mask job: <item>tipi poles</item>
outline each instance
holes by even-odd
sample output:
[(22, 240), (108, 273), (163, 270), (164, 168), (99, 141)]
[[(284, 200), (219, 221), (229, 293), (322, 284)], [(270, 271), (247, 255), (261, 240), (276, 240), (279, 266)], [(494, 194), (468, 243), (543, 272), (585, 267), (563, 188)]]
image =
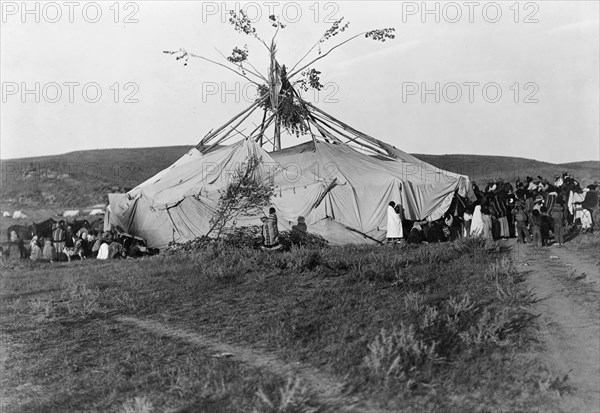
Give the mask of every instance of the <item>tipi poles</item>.
[(349, 125), (337, 119), (315, 106), (307, 102), (307, 106), (308, 105), (318, 113), (319, 113), (325, 118), (337, 124), (343, 129), (350, 132), (354, 133), (356, 136), (361, 138), (372, 144), (377, 145), (375, 146), (381, 147), (381, 141), (363, 133), (355, 129)]
[(267, 115), (267, 110), (265, 107), (264, 112), (264, 113), (261, 125), (261, 129), (259, 145), (262, 147), (263, 145), (263, 137), (265, 129), (265, 123)]
[(381, 155), (388, 156), (388, 154), (378, 149), (359, 140), (360, 136), (353, 137), (348, 135), (341, 131), (335, 128), (332, 124), (328, 123), (316, 116), (315, 115), (314, 119), (325, 127), (329, 128), (334, 132), (349, 140), (349, 142), (355, 143), (366, 149)]
[[(252, 113), (259, 104), (263, 103), (267, 99), (268, 95), (264, 95), (260, 100), (258, 100), (228, 121), (219, 128), (213, 132), (204, 137), (196, 147), (198, 149), (203, 146), (204, 146), (217, 135), (221, 132), (228, 126), (242, 116), (248, 112)], [(246, 116), (242, 121), (246, 119), (249, 116)]]
[[(224, 140), (229, 134), (240, 126), (254, 111), (258, 105), (259, 105), (260, 101), (257, 101), (253, 106), (241, 114), (246, 113), (246, 115), (234, 126), (222, 136), (217, 139), (214, 143), (207, 148), (207, 150), (209, 150)], [(233, 122), (230, 121), (229, 123), (220, 128), (221, 130)]]
[[(263, 139), (266, 139), (269, 143), (274, 144), (274, 142), (270, 140), (266, 135), (265, 137), (265, 132), (266, 130), (274, 120), (276, 115), (272, 115), (267, 118), (266, 122), (262, 125), (260, 134), (255, 138), (255, 141), (259, 142), (257, 141), (263, 142)], [(252, 134), (254, 134), (255, 130)]]

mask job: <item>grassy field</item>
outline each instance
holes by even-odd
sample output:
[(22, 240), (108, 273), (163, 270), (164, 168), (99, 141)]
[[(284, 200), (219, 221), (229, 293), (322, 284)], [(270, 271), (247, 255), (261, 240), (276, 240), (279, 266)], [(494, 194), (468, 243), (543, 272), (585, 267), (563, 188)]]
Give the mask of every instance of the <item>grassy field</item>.
[[(569, 389), (560, 377), (549, 377), (537, 355), (541, 348), (535, 314), (530, 309), (536, 298), (525, 288), (503, 245), (474, 239), (447, 244), (394, 248), (386, 246), (300, 249), (274, 254), (254, 250), (211, 247), (204, 251), (157, 256), (141, 260), (99, 261), (48, 264), (13, 261), (3, 261), (1, 318), (4, 348), (9, 348), (1, 378), (6, 411), (88, 411), (223, 411), (336, 412), (353, 405), (349, 410), (432, 411), (555, 411), (559, 394)], [(165, 326), (154, 333), (123, 322), (124, 317)], [(220, 342), (232, 346), (232, 356), (215, 354)], [(339, 383), (337, 391), (324, 388)]]

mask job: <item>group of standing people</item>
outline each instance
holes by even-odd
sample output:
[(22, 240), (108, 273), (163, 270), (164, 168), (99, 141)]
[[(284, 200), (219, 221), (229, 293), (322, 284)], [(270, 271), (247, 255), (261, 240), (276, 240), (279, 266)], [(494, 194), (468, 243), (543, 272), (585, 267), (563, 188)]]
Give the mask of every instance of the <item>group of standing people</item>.
[(536, 180), (528, 176), (524, 182), (517, 178), (514, 186), (509, 182), (505, 182), (501, 179), (489, 181), (482, 192), (474, 183), (473, 187), (478, 202), (464, 212), (465, 227), (470, 227), (469, 234), (479, 233), (486, 238), (495, 240), (512, 237), (516, 237), (519, 243), (531, 242), (537, 246), (545, 246), (550, 244), (550, 232), (554, 237), (554, 244), (563, 246), (566, 225), (580, 225), (583, 233), (593, 231), (593, 211), (598, 205), (598, 186), (596, 182), (583, 189), (573, 175), (565, 172), (559, 175), (551, 182), (539, 175)]
[(552, 232), (555, 245), (563, 245), (566, 225), (580, 225), (582, 233), (593, 231), (593, 210), (598, 207), (599, 192), (598, 182), (583, 189), (573, 175), (565, 172), (559, 175), (551, 182), (540, 176), (535, 179), (529, 176), (523, 181), (517, 179), (514, 185), (501, 179), (489, 180), (483, 191), (473, 182), (473, 189), (477, 200), (471, 204), (457, 195), (445, 216), (436, 220), (404, 221), (401, 205), (390, 202), (387, 209), (387, 241), (397, 243), (406, 232), (406, 224), (412, 225), (405, 240), (409, 243), (449, 241), (461, 236), (481, 236), (486, 239), (496, 240), (516, 237), (519, 243), (531, 242), (537, 246), (549, 245)]

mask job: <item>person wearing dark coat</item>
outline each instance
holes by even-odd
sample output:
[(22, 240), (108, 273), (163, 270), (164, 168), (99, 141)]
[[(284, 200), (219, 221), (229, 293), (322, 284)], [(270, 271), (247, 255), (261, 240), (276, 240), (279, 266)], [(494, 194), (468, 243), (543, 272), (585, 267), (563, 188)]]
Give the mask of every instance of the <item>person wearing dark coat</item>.
[(303, 245), (305, 241), (307, 232), (307, 226), (305, 222), (305, 218), (303, 216), (299, 216), (298, 219), (297, 224), (292, 226), (290, 235), (290, 239), (293, 245)]
[[(407, 243), (410, 244), (419, 244), (424, 241), (424, 236), (423, 231), (421, 226), (421, 222), (415, 220), (407, 238)], [(422, 221), (425, 222), (427, 221)]]

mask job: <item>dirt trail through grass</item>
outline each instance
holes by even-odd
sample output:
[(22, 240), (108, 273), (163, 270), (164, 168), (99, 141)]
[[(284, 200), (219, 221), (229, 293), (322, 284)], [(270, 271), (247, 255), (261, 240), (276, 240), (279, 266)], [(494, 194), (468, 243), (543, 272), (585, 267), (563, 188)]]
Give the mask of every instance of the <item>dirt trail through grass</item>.
[(557, 256), (559, 262), (565, 265), (573, 272), (576, 277), (581, 277), (599, 292), (600, 290), (600, 267), (596, 264), (598, 260), (597, 256), (595, 262), (589, 260), (590, 259), (579, 254), (577, 248), (567, 243), (563, 248), (557, 247), (551, 247), (550, 256)]
[[(569, 394), (564, 394), (560, 404), (563, 411), (572, 412), (600, 412), (600, 330), (597, 304), (588, 304), (595, 302), (597, 282), (587, 283), (598, 279), (598, 267), (582, 260), (567, 248), (550, 247), (537, 250), (529, 245), (515, 244), (513, 251), (514, 260), (521, 270), (527, 273), (527, 281), (538, 297), (537, 310), (540, 314), (541, 338), (547, 346), (547, 352), (541, 355), (548, 365), (549, 383), (540, 383), (540, 386), (548, 385), (553, 379), (569, 374), (570, 382), (576, 389)], [(587, 277), (580, 276), (585, 272)]]
[(227, 344), (203, 335), (168, 326), (156, 321), (123, 316), (119, 316), (115, 318), (120, 322), (132, 325), (155, 334), (184, 340), (204, 348), (218, 356), (226, 356), (258, 368), (265, 369), (282, 377), (289, 377), (300, 378), (301, 382), (308, 386), (318, 398), (320, 402), (335, 409), (335, 411), (354, 412), (371, 412), (386, 411), (374, 407), (373, 403), (353, 397), (343, 396), (343, 384), (332, 377), (311, 367), (298, 363), (287, 363), (272, 355), (266, 354), (256, 350)]

